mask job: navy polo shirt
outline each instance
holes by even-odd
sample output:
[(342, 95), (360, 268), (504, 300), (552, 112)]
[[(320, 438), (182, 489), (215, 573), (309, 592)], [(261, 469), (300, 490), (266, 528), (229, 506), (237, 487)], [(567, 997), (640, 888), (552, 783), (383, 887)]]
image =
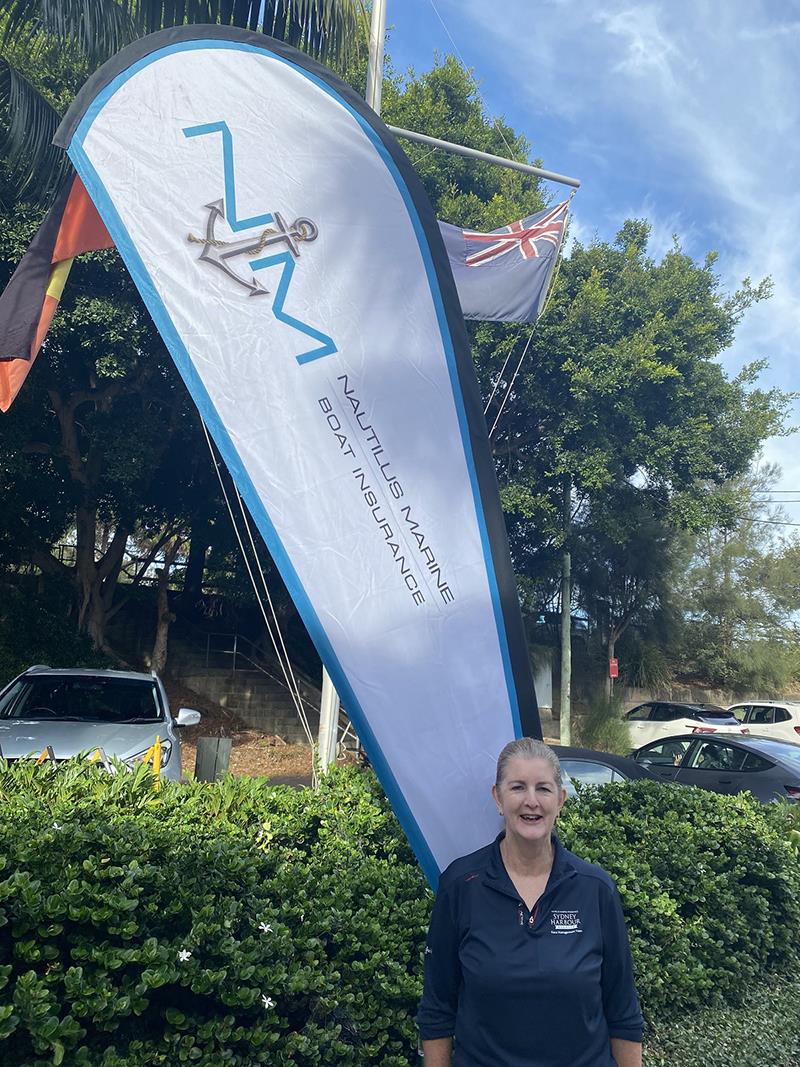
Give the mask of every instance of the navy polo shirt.
[(554, 835), (554, 862), (548, 883), (532, 914), (521, 899), (506, 870), (500, 852), (501, 834), (492, 844), (451, 864), (441, 877), (430, 926), (426, 951), (424, 991), (417, 1016), (423, 1040), (455, 1036), (453, 1067), (615, 1067), (609, 1044), (612, 1037), (641, 1042), (643, 1025), (635, 988), (629, 943), (618, 893), (608, 873), (568, 852)]

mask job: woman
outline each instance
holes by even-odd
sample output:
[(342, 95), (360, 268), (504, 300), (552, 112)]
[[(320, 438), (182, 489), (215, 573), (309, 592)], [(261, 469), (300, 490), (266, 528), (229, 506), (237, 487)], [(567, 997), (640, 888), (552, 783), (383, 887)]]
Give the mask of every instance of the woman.
[(525, 737), (506, 745), (499, 757), (493, 795), (506, 828), (492, 844), (451, 864), (441, 877), (428, 935), (424, 989), (418, 1016), (426, 1067), (612, 1067), (641, 1067), (642, 1020), (635, 990), (629, 944), (618, 894), (608, 873), (566, 851), (552, 830), (566, 798), (560, 765), (554, 752), (540, 741)]

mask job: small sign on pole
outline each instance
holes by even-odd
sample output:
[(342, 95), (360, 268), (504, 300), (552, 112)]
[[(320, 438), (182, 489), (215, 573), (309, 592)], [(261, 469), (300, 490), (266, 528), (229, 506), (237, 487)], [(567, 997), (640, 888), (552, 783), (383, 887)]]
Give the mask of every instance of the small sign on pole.
[(609, 678), (616, 679), (619, 675), (618, 658), (609, 658)]

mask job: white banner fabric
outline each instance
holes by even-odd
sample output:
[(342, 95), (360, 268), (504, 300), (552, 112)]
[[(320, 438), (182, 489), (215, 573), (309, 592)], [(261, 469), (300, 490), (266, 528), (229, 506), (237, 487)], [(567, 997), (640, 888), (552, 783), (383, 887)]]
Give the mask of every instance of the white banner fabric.
[(403, 177), (376, 131), (329, 84), (278, 54), (234, 40), (197, 39), (159, 48), (123, 70), (98, 92), (75, 129), (68, 151), (123, 257), (279, 567), (424, 869), (433, 882), (452, 858), (484, 845), (499, 829), (490, 791), (497, 751), (521, 731), (509, 654), (451, 340), (427, 240)]

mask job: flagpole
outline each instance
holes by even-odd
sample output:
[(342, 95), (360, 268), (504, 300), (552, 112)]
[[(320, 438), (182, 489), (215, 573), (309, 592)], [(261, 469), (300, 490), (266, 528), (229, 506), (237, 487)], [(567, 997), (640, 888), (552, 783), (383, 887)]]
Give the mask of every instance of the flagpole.
[(577, 190), (581, 185), (581, 181), (577, 178), (564, 175), (510, 159), (430, 136), (390, 125), (388, 129), (396, 136), (468, 158), (501, 166), (569, 186)]
[[(369, 53), (365, 98), (368, 105), (379, 115), (381, 107), (386, 15), (386, 0), (373, 0), (370, 32)], [(318, 756), (320, 773), (325, 774), (336, 758), (338, 724), (340, 708), (340, 699), (329, 675), (323, 664), (322, 673), (322, 691), (318, 740)]]
[(386, 14), (386, 0), (373, 0), (372, 9), (368, 66), (365, 99), (369, 106), (379, 115), (381, 110)]

